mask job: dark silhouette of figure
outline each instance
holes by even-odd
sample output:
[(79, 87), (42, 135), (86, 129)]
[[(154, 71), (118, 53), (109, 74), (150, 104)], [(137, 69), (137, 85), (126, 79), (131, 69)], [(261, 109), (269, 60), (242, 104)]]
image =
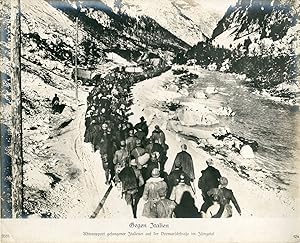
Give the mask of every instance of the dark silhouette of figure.
[(52, 103), (52, 109), (53, 113), (59, 112), (59, 99), (57, 95), (56, 93), (52, 100), (51, 105)]
[(207, 209), (212, 205), (212, 201), (210, 196), (206, 193), (211, 189), (214, 188), (218, 188), (219, 184), (219, 179), (221, 176), (219, 170), (213, 167), (213, 161), (212, 159), (208, 159), (206, 162), (207, 164), (207, 168), (204, 170), (200, 172), (202, 172), (202, 176), (199, 178), (198, 185), (199, 189), (201, 189), (204, 202), (201, 208), (201, 211), (206, 212)]
[(57, 95), (56, 93), (55, 96), (53, 98), (51, 103), (52, 107), (52, 113), (57, 113), (55, 112), (62, 113), (66, 105), (64, 104), (60, 104), (60, 101), (58, 96)]
[(200, 216), (200, 215), (196, 206), (195, 207), (195, 203), (194, 199), (190, 193), (190, 192), (185, 191), (183, 194), (180, 203), (175, 207), (174, 211), (176, 218), (199, 218)]

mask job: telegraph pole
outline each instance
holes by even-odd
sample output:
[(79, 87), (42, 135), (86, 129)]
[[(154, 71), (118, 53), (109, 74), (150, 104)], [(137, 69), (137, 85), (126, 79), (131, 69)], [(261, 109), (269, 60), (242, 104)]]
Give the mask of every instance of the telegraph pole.
[(22, 105), (21, 82), (21, 21), (20, 12), (21, 14), (20, 0), (11, 0), (11, 100), (12, 116), (11, 139), (11, 152), (12, 174), (12, 218), (21, 218), (23, 214), (23, 162), (22, 139)]
[(74, 75), (75, 85), (75, 90), (76, 106), (77, 109), (78, 105), (78, 79), (77, 81), (78, 77), (78, 71), (77, 62), (78, 56), (77, 58), (78, 52), (77, 54), (78, 50), (77, 51), (78, 47), (78, 17), (76, 17), (76, 29), (75, 46), (75, 71)]

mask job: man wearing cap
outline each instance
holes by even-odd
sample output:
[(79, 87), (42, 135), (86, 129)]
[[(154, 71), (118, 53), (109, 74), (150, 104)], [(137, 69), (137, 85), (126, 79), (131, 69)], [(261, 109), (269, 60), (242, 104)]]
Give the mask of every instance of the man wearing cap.
[(126, 200), (127, 204), (132, 206), (132, 208), (133, 216), (136, 217), (136, 209), (138, 190), (140, 184), (141, 186), (142, 181), (139, 181), (139, 184), (138, 182), (138, 178), (135, 176), (138, 175), (140, 180), (140, 178), (139, 173), (136, 174), (134, 168), (134, 164), (133, 162), (131, 167), (127, 166), (122, 169), (118, 175), (122, 185), (122, 193), (125, 197), (125, 202)]
[(207, 194), (208, 191), (213, 188), (218, 188), (219, 182), (219, 180), (221, 176), (220, 171), (213, 167), (213, 161), (211, 158), (206, 161), (207, 165), (207, 167), (206, 169), (201, 171), (202, 175), (199, 179), (198, 184), (199, 189), (201, 189), (204, 202), (201, 208), (201, 211), (206, 212), (207, 208), (212, 205), (212, 201), (210, 197)]
[(136, 135), (134, 136), (138, 138), (137, 139), (141, 140), (142, 146), (145, 147), (146, 143), (146, 136), (144, 132), (139, 128), (140, 129), (136, 129), (136, 131), (134, 135)]
[(163, 131), (162, 131), (158, 125), (155, 125), (155, 128), (152, 133), (152, 139), (153, 141), (157, 140), (159, 144), (161, 144), (163, 147), (165, 143), (165, 135)]
[(237, 201), (232, 191), (232, 190), (226, 188), (228, 184), (228, 181), (226, 177), (221, 177), (219, 181), (220, 185), (219, 186), (221, 193), (222, 191), (220, 203), (223, 205), (224, 205), (224, 211), (222, 215), (222, 217), (232, 217), (232, 208), (230, 204), (231, 201), (240, 215), (241, 215), (241, 210)]
[(59, 112), (59, 99), (56, 93), (52, 100), (51, 105), (52, 103), (52, 111), (53, 113), (58, 112)]
[(84, 137), (85, 136), (84, 142), (88, 143), (92, 143), (94, 148), (94, 151), (98, 150), (97, 149), (97, 147), (95, 145), (95, 137), (96, 137), (98, 133), (99, 132), (97, 131), (102, 129), (97, 129), (98, 123), (97, 125), (95, 119), (92, 119), (89, 124), (86, 124), (86, 129)]
[(184, 175), (185, 180), (185, 184), (190, 185), (191, 185), (191, 180), (187, 174), (182, 170), (182, 168), (181, 164), (177, 161), (173, 164), (175, 165), (175, 169), (172, 171), (170, 173), (168, 177), (168, 192), (167, 197), (169, 197), (170, 196), (173, 189), (173, 188), (179, 184), (181, 174), (182, 175)]
[(171, 171), (175, 170), (175, 167), (176, 163), (180, 165), (181, 165), (182, 169), (188, 176), (191, 180), (193, 182), (195, 178), (194, 168), (192, 156), (185, 150), (187, 150), (187, 146), (186, 144), (182, 144), (181, 147), (182, 151), (177, 154), (172, 168)]
[(107, 154), (104, 154), (102, 157), (102, 165), (105, 172), (105, 177), (106, 179), (105, 184), (109, 185), (107, 184), (109, 184), (109, 180), (110, 170), (108, 161), (107, 156)]
[(113, 156), (114, 151), (113, 147), (113, 139), (111, 134), (111, 130), (105, 122), (103, 125), (102, 123), (102, 133), (100, 133), (97, 139), (100, 140), (99, 143), (100, 153), (101, 155), (106, 154), (107, 154), (109, 161), (111, 157), (111, 161)]
[(95, 123), (94, 121), (92, 126), (91, 133), (91, 142), (94, 146), (94, 151), (100, 149), (100, 145), (101, 137), (104, 131), (100, 122), (96, 119), (95, 118)]
[(174, 210), (176, 206), (176, 203), (173, 201), (166, 198), (166, 191), (164, 190), (160, 190), (159, 192), (158, 190), (159, 197), (160, 195), (160, 200), (158, 201), (156, 205), (157, 213), (157, 218), (172, 218), (174, 215)]
[(119, 178), (118, 179), (118, 174), (122, 168), (123, 168), (128, 165), (129, 159), (129, 154), (126, 148), (126, 144), (124, 140), (123, 140), (121, 141), (120, 142), (120, 149), (115, 152), (113, 162), (115, 166), (115, 182), (118, 182)]
[(153, 169), (155, 168), (159, 168), (159, 162), (157, 158), (155, 153), (151, 153), (150, 156), (150, 158), (146, 164), (147, 164), (147, 167), (143, 167), (142, 169), (142, 173), (145, 181), (147, 181), (150, 177), (151, 179), (151, 174)]
[(145, 152), (146, 152), (144, 148), (140, 147), (142, 146), (141, 141), (142, 140), (138, 139), (136, 141), (136, 147), (131, 151), (131, 155), (136, 159), (141, 156), (145, 154)]
[(163, 172), (164, 168), (164, 165), (167, 159), (167, 151), (169, 148), (170, 147), (166, 144), (166, 140), (164, 132), (162, 131), (158, 125), (156, 125), (154, 130), (152, 133), (152, 134), (151, 138), (154, 142), (152, 150), (160, 149), (158, 148), (159, 146), (157, 145), (160, 145), (162, 151), (158, 153), (160, 153), (161, 168)]
[(148, 133), (148, 127), (145, 121), (144, 122), (144, 117), (141, 117), (141, 122), (136, 124), (134, 127), (135, 131), (136, 129), (135, 135), (137, 138), (141, 140), (143, 146), (147, 145), (146, 144), (146, 140)]
[(123, 131), (125, 135), (125, 139), (127, 139), (129, 137), (129, 133), (131, 133), (130, 131), (131, 129), (133, 134), (134, 134), (133, 127), (132, 123), (128, 122), (128, 119), (126, 119), (125, 124), (125, 128), (124, 126)]
[(137, 139), (134, 135), (134, 130), (130, 129), (132, 130), (129, 130), (128, 135), (129, 133), (129, 137), (126, 140), (126, 145), (128, 153), (131, 153), (132, 151), (136, 146), (136, 141)]
[(156, 217), (156, 204), (160, 199), (159, 191), (164, 191), (166, 194), (167, 190), (167, 185), (165, 181), (160, 176), (160, 171), (157, 167), (152, 170), (151, 176), (152, 175), (146, 182), (143, 194), (143, 200), (146, 201), (143, 211), (142, 215), (145, 217), (150, 217), (148, 218)]
[(148, 130), (148, 126), (146, 122), (144, 117), (142, 117), (144, 116), (140, 117), (140, 122), (136, 124), (134, 128), (137, 130), (141, 129), (140, 130), (145, 134), (145, 137), (147, 137), (149, 131)]
[(181, 200), (181, 198), (184, 192), (189, 192), (194, 199), (195, 197), (195, 195), (190, 185), (185, 184), (185, 178), (183, 174), (181, 175), (180, 176), (180, 180), (178, 185), (174, 187), (173, 188), (172, 192), (170, 196), (170, 200), (174, 200), (177, 204), (179, 204)]

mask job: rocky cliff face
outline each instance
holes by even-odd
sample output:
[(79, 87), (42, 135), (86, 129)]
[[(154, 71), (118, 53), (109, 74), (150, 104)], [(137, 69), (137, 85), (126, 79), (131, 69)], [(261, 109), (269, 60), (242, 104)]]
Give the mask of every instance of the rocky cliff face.
[(137, 59), (147, 52), (163, 58), (167, 56), (174, 56), (173, 53), (186, 50), (189, 46), (189, 45), (177, 37), (168, 30), (164, 28), (153, 19), (147, 16), (142, 16), (138, 18), (131, 17), (126, 14), (120, 12), (116, 13), (108, 6), (99, 1), (62, 1), (58, 2), (54, 1), (49, 1), (52, 6), (66, 14), (71, 19), (75, 22), (75, 17), (79, 18), (80, 26), (90, 34), (86, 38), (88, 42), (92, 39), (96, 39), (102, 43), (105, 47), (102, 51), (107, 52), (116, 52), (124, 58), (127, 59)]
[[(166, 0), (162, 1), (158, 0), (101, 0), (106, 4), (112, 8), (114, 12), (124, 12), (131, 16), (135, 17), (144, 15), (152, 18), (163, 27), (168, 30), (173, 34), (187, 43), (193, 45), (212, 36), (213, 29), (215, 28), (218, 21), (220, 19), (226, 10), (222, 8), (218, 11), (208, 6), (207, 1), (200, 0)], [(228, 5), (223, 3), (229, 1), (222, 1), (221, 6), (230, 6)], [(224, 12), (218, 12), (223, 10)]]
[(223, 46), (227, 48), (236, 46), (240, 43), (243, 44), (245, 40), (249, 39), (253, 42), (256, 40), (268, 39), (268, 42), (274, 42), (282, 40), (284, 45), (292, 44), (291, 43), (297, 34), (298, 9), (298, 7), (293, 1), (265, 0), (239, 0), (235, 6), (229, 7), (225, 15), (219, 22), (213, 33), (212, 37), (215, 45)]
[(186, 56), (190, 59), (194, 58), (197, 59), (198, 64), (217, 69), (221, 71), (233, 72), (246, 75), (247, 79), (245, 83), (251, 87), (260, 91), (265, 91), (272, 96), (287, 97), (288, 99), (296, 97), (294, 91), (299, 92), (296, 87), (299, 80), (299, 73), (297, 67), (299, 64), (300, 45), (299, 38), (300, 31), (299, 18), (299, 6), (292, 1), (266, 0), (239, 0), (235, 6), (229, 7), (223, 18), (219, 22), (214, 32), (210, 41), (200, 42), (189, 50)]

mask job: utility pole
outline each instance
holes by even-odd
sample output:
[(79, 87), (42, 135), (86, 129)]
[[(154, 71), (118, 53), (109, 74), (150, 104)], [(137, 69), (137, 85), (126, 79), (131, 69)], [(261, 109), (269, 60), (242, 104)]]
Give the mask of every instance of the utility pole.
[(22, 139), (22, 105), (21, 82), (21, 19), (20, 15), (21, 13), (20, 0), (11, 0), (11, 100), (12, 116), (11, 139), (11, 146), (12, 180), (12, 218), (21, 218), (23, 215), (23, 162)]
[(77, 54), (78, 50), (77, 51), (78, 47), (78, 17), (76, 17), (76, 29), (75, 46), (75, 71), (74, 75), (75, 85), (75, 92), (76, 104), (76, 108), (78, 108), (78, 79), (77, 81), (78, 77), (78, 71), (77, 62), (78, 56), (77, 58), (78, 52)]

